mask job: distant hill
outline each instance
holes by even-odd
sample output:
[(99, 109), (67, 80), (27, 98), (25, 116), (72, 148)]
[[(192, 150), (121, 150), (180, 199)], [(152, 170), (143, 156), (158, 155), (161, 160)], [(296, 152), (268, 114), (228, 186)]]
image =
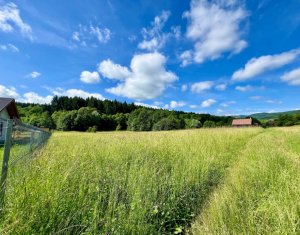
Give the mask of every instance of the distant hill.
[(286, 114), (290, 115), (300, 113), (300, 110), (295, 110), (291, 111), (282, 112), (270, 113), (256, 113), (248, 116), (254, 117), (252, 118), (256, 118), (260, 120), (269, 119), (275, 119), (279, 117), (280, 115), (284, 115)]

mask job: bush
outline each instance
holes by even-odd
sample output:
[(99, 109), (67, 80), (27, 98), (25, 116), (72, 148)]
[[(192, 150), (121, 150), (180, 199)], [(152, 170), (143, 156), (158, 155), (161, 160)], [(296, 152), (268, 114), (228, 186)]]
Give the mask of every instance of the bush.
[(214, 121), (205, 121), (203, 125), (204, 128), (212, 128), (216, 127), (216, 125)]
[(180, 127), (180, 125), (179, 120), (178, 120), (173, 117), (167, 117), (162, 119), (153, 125), (153, 130), (159, 131), (164, 130), (172, 130), (179, 129)]
[(185, 119), (185, 127), (186, 129), (190, 129), (201, 128), (202, 126), (201, 122), (197, 119)]
[(93, 132), (93, 133), (97, 132), (97, 126), (92, 126), (94, 127), (89, 127), (87, 130), (87, 132)]

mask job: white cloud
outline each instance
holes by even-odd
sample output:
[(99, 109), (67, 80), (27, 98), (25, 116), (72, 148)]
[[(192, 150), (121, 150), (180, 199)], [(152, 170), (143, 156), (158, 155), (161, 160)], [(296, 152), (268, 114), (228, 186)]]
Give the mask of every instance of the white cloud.
[(273, 55), (267, 55), (256, 58), (253, 58), (247, 62), (245, 66), (234, 73), (232, 77), (232, 80), (239, 81), (244, 81), (264, 73), (268, 71), (274, 70), (290, 63), (294, 61), (300, 53), (300, 50), (293, 50), (279, 54)]
[(187, 91), (188, 87), (188, 85), (184, 84), (181, 86), (181, 90), (184, 92)]
[(17, 99), (19, 96), (19, 95), (14, 87), (9, 87), (11, 88), (5, 87), (7, 86), (0, 85), (0, 97), (4, 97), (13, 98)]
[(191, 109), (195, 109), (199, 107), (196, 105), (191, 105), (189, 106)]
[(142, 42), (138, 44), (138, 48), (141, 49), (151, 51), (156, 51), (162, 48), (168, 40), (172, 37), (176, 39), (180, 39), (181, 31), (180, 26), (172, 27), (170, 32), (163, 32), (163, 29), (165, 25), (171, 14), (169, 11), (162, 11), (161, 15), (155, 17), (153, 22), (151, 23), (151, 27), (149, 28), (143, 28), (142, 30), (143, 40)]
[(210, 107), (211, 106), (216, 103), (216, 100), (212, 99), (208, 99), (206, 100), (201, 103), (201, 107), (204, 108)]
[(290, 85), (294, 85), (295, 86), (300, 85), (300, 68), (299, 68), (297, 69), (296, 69), (284, 74), (281, 78), (282, 81), (286, 82)]
[(106, 28), (101, 28), (98, 26), (93, 25), (87, 26), (79, 24), (79, 28), (78, 31), (73, 32), (72, 37), (73, 41), (78, 43), (83, 46), (88, 46), (89, 44), (93, 44), (95, 40), (100, 43), (104, 44), (111, 40), (111, 33), (110, 29)]
[(177, 101), (179, 102), (175, 101), (171, 101), (170, 104), (167, 104), (163, 107), (166, 109), (170, 109), (168, 108), (175, 109), (179, 107), (182, 107), (186, 105), (186, 103), (182, 101)]
[(90, 34), (95, 35), (100, 43), (106, 43), (110, 40), (111, 36), (111, 33), (109, 29), (108, 28), (100, 29), (99, 27), (95, 26), (90, 26)]
[(90, 97), (94, 96), (93, 97), (103, 100), (104, 98), (101, 94), (97, 93), (91, 93), (78, 89), (72, 89), (64, 90), (66, 89), (56, 88), (58, 89), (52, 90), (53, 95), (61, 96), (76, 97), (86, 98)]
[(248, 97), (252, 100), (260, 100), (264, 98), (261, 96), (250, 96), (252, 97)]
[(140, 43), (139, 43), (138, 47), (141, 49), (152, 51), (162, 47), (162, 41), (159, 43), (157, 38), (153, 38), (153, 39), (147, 41), (145, 40)]
[(91, 97), (92, 96), (99, 99), (103, 100), (104, 98), (101, 94), (97, 93), (91, 93), (78, 89), (70, 89), (66, 90), (59, 88), (54, 89), (48, 88), (47, 89), (52, 93), (46, 96), (41, 96), (38, 94), (34, 92), (29, 92), (25, 93), (21, 96), (14, 87), (8, 87), (1, 85), (0, 86), (0, 97), (4, 97), (13, 98), (17, 100), (18, 102), (31, 103), (47, 104), (51, 102), (54, 95), (61, 96), (76, 97), (74, 96), (85, 98)]
[(38, 71), (34, 71), (32, 72), (26, 76), (32, 78), (36, 78), (42, 75), (40, 74), (42, 73), (36, 72)]
[(107, 78), (112, 79), (120, 80), (124, 80), (131, 75), (131, 74), (128, 68), (126, 67), (124, 67), (118, 64), (112, 63), (114, 62), (108, 59), (101, 62), (98, 67), (98, 71), (104, 76)]
[(15, 45), (8, 43), (9, 44), (4, 44), (0, 45), (0, 49), (2, 50), (14, 52), (19, 52), (19, 50)]
[(25, 36), (30, 37), (28, 38), (32, 39), (32, 30), (30, 26), (23, 21), (20, 15), (20, 12), (17, 5), (13, 3), (10, 2), (2, 6), (0, 6), (0, 31), (7, 32), (12, 32), (16, 30), (15, 27), (19, 28), (20, 32)]
[(186, 37), (194, 41), (195, 43), (193, 53), (185, 52), (181, 55), (183, 66), (193, 61), (197, 63), (202, 63), (207, 60), (215, 60), (222, 56), (222, 54), (227, 53), (235, 54), (241, 51), (247, 46), (247, 42), (241, 39), (242, 33), (240, 29), (240, 26), (243, 21), (248, 15), (248, 13), (239, 2), (235, 1), (211, 0), (213, 1), (203, 0), (191, 0), (191, 10), (183, 14), (188, 19), (188, 23)]
[(283, 102), (279, 100), (274, 100), (271, 99), (264, 101), (269, 104), (277, 104), (278, 105), (283, 103)]
[(99, 72), (95, 72), (83, 71), (80, 76), (80, 79), (82, 82), (92, 84), (99, 83), (100, 79), (100, 77), (98, 73)]
[(78, 33), (77, 31), (73, 33), (72, 38), (74, 40), (78, 42), (80, 42), (80, 36), (79, 31)]
[(140, 106), (148, 107), (149, 108), (160, 109), (160, 107), (154, 104), (155, 105), (151, 105), (139, 102), (134, 102), (135, 105)]
[(213, 86), (215, 84), (211, 81), (203, 81), (205, 82), (200, 82), (192, 84), (191, 87), (191, 91), (194, 93), (200, 93), (206, 90), (210, 90)]
[(181, 62), (182, 60), (182, 65), (183, 67), (191, 63), (193, 59), (193, 51), (189, 50), (187, 50), (183, 52), (180, 56)]
[(226, 101), (228, 102), (221, 103), (220, 106), (224, 107), (225, 108), (226, 108), (233, 104), (236, 104), (236, 101)]
[(155, 53), (149, 53), (136, 55), (132, 58), (130, 68), (131, 66), (131, 71), (127, 78), (121, 77), (116, 77), (116, 79), (123, 79), (124, 78), (124, 82), (120, 83), (115, 87), (107, 89), (105, 90), (108, 92), (115, 95), (122, 96), (138, 100), (152, 99), (160, 96), (166, 88), (169, 85), (179, 78), (173, 73), (165, 69), (166, 57), (156, 51)]
[(219, 84), (218, 86), (217, 84), (215, 88), (218, 90), (222, 91), (226, 90), (227, 86), (227, 84)]
[(22, 98), (17, 101), (25, 103), (34, 103), (43, 104), (47, 104), (51, 103), (53, 96), (49, 95), (44, 97), (37, 94), (38, 93), (32, 92), (28, 92), (23, 95), (23, 98)]
[(247, 86), (236, 86), (235, 88), (237, 91), (244, 92), (250, 91), (254, 88), (250, 85), (245, 85)]

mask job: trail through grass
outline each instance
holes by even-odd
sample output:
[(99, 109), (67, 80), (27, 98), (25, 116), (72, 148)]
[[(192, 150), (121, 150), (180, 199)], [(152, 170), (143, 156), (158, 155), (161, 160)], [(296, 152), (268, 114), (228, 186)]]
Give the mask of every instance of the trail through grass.
[(208, 129), (166, 132), (135, 133), (131, 132), (89, 133), (55, 133), (38, 157), (18, 164), (10, 170), (7, 187), (5, 215), (0, 222), (0, 234), (7, 234), (176, 234), (193, 232), (195, 234), (261, 234), (273, 232), (279, 234), (297, 234), (299, 227), (299, 169), (297, 163), (300, 151), (293, 137), (300, 139), (300, 128), (262, 130), (257, 127), (247, 129)]
[(300, 128), (288, 128), (284, 129), (272, 129), (268, 130), (262, 135), (258, 136), (247, 144), (239, 159), (235, 164), (225, 181), (224, 186), (220, 187), (212, 196), (205, 209), (193, 225), (193, 234), (300, 234), (300, 161), (299, 148), (300, 132)]

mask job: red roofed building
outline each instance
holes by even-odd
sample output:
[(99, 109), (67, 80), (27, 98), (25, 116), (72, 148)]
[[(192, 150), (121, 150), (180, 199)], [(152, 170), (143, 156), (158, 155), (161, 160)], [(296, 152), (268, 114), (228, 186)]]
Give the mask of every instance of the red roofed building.
[(245, 119), (234, 119), (232, 122), (232, 126), (235, 127), (249, 127), (253, 125), (253, 121), (252, 118), (247, 118)]

